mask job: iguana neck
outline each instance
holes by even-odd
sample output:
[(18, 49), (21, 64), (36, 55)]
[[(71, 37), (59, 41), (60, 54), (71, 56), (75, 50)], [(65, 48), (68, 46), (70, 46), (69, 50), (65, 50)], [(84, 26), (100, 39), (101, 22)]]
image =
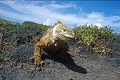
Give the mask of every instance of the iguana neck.
[(56, 27), (52, 28), (50, 28), (45, 35), (45, 37), (52, 41), (54, 44), (58, 39), (56, 35), (55, 32)]
[(59, 40), (58, 36), (57, 35), (56, 30), (59, 25), (58, 23), (57, 25), (52, 28), (51, 29), (49, 33), (48, 34), (50, 35), (50, 39), (51, 39), (53, 43), (58, 40)]

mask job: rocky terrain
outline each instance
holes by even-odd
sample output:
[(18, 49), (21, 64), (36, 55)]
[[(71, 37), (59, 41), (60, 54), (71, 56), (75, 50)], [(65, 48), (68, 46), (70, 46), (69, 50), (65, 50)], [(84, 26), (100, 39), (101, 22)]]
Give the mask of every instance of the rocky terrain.
[(104, 56), (102, 56), (98, 54), (94, 54), (87, 50), (85, 46), (80, 46), (76, 45), (76, 41), (74, 40), (70, 40), (72, 41), (68, 42), (70, 50), (73, 55), (72, 57), (68, 56), (65, 62), (63, 62), (59, 61), (56, 57), (52, 57), (48, 55), (43, 51), (42, 52), (42, 59), (43, 59), (45, 63), (40, 67), (34, 65), (30, 58), (31, 58), (33, 53), (35, 42), (34, 44), (33, 38), (38, 35), (41, 35), (41, 32), (37, 30), (39, 29), (33, 28), (21, 28), (19, 31), (15, 32), (7, 32), (6, 29), (2, 28), (0, 28), (0, 45), (0, 49), (3, 50), (7, 52), (6, 58), (2, 61), (0, 63), (0, 80), (120, 80), (120, 36), (118, 35), (113, 41), (109, 42), (109, 44), (112, 48), (116, 49), (115, 50)]
[[(45, 59), (45, 64), (41, 67), (36, 67), (30, 60), (31, 57), (33, 53), (33, 46), (29, 44), (23, 44), (25, 45), (21, 45), (14, 50), (8, 55), (10, 59), (0, 63), (0, 80), (120, 80), (120, 58), (119, 51), (114, 52), (114, 56), (113, 54), (105, 56), (100, 56), (96, 54), (93, 54), (88, 51), (83, 47), (79, 47), (71, 45), (70, 44), (70, 49), (74, 55), (72, 59), (70, 58), (67, 59), (67, 62), (60, 62), (56, 59), (48, 56), (48, 55), (45, 54), (43, 55)], [(45, 53), (44, 51), (41, 52)]]

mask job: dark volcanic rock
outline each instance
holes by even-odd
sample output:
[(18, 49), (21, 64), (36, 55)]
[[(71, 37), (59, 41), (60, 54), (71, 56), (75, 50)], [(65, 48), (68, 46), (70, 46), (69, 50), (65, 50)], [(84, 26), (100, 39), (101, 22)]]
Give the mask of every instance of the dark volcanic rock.
[[(72, 42), (71, 45), (69, 42), (70, 51), (72, 51), (73, 56), (72, 58), (68, 57), (66, 62), (62, 62), (53, 57), (48, 56), (50, 55), (44, 54), (43, 56), (45, 57), (45, 61), (44, 59), (45, 64), (43, 65), (42, 70), (37, 70), (32, 68), (36, 68), (35, 65), (31, 64), (29, 64), (30, 61), (28, 60), (32, 57), (33, 51), (33, 46), (27, 45), (22, 45), (17, 48), (12, 52), (9, 54), (9, 58), (13, 61), (18, 62), (18, 63), (16, 66), (12, 65), (12, 66), (8, 64), (1, 64), (0, 67), (0, 80), (120, 80), (120, 60), (119, 56), (108, 57), (98, 56), (98, 54), (93, 54), (91, 53), (82, 46), (81, 47), (75, 46), (74, 46)], [(46, 53), (43, 51), (42, 49), (42, 53)], [(24, 63), (25, 64), (20, 64), (20, 63)]]
[(12, 60), (16, 62), (23, 62), (24, 63), (29, 61), (33, 54), (33, 47), (32, 47), (29, 45), (22, 45), (17, 48), (7, 56)]

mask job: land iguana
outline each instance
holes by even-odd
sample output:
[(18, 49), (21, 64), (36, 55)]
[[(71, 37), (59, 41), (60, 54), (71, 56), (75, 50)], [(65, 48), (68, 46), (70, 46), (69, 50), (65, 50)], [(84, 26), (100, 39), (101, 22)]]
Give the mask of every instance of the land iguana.
[(43, 63), (43, 61), (41, 59), (41, 49), (43, 49), (49, 56), (49, 54), (55, 56), (53, 55), (58, 55), (58, 57), (65, 58), (66, 58), (66, 54), (68, 54), (68, 50), (69, 52), (67, 41), (73, 38), (74, 38), (75, 35), (73, 31), (71, 31), (73, 30), (67, 27), (67, 26), (63, 24), (59, 21), (56, 22), (58, 23), (55, 23), (53, 27), (49, 28), (43, 35), (41, 38), (37, 38), (37, 40), (35, 46), (34, 53), (32, 59), (34, 60), (34, 64), (37, 65), (39, 65)]

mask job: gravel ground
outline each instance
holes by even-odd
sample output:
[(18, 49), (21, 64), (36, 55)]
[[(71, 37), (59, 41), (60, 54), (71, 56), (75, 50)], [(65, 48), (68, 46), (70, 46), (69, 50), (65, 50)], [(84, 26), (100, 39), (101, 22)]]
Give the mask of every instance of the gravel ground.
[(68, 57), (66, 62), (61, 62), (53, 57), (51, 57), (45, 54), (45, 53), (43, 50), (45, 61), (44, 59), (45, 64), (41, 67), (36, 67), (30, 60), (31, 57), (33, 53), (33, 46), (31, 45), (25, 44), (20, 46), (14, 50), (8, 55), (9, 57), (10, 58), (5, 61), (0, 63), (0, 80), (120, 80), (120, 58), (119, 47), (120, 47), (117, 43), (117, 47), (116, 44), (112, 44), (113, 47), (116, 47), (116, 52), (115, 50), (114, 55), (110, 54), (106, 56), (102, 56), (95, 54), (90, 53), (90, 52), (83, 47), (73, 46), (71, 43), (70, 47), (70, 51), (75, 55), (71, 58), (72, 57)]

